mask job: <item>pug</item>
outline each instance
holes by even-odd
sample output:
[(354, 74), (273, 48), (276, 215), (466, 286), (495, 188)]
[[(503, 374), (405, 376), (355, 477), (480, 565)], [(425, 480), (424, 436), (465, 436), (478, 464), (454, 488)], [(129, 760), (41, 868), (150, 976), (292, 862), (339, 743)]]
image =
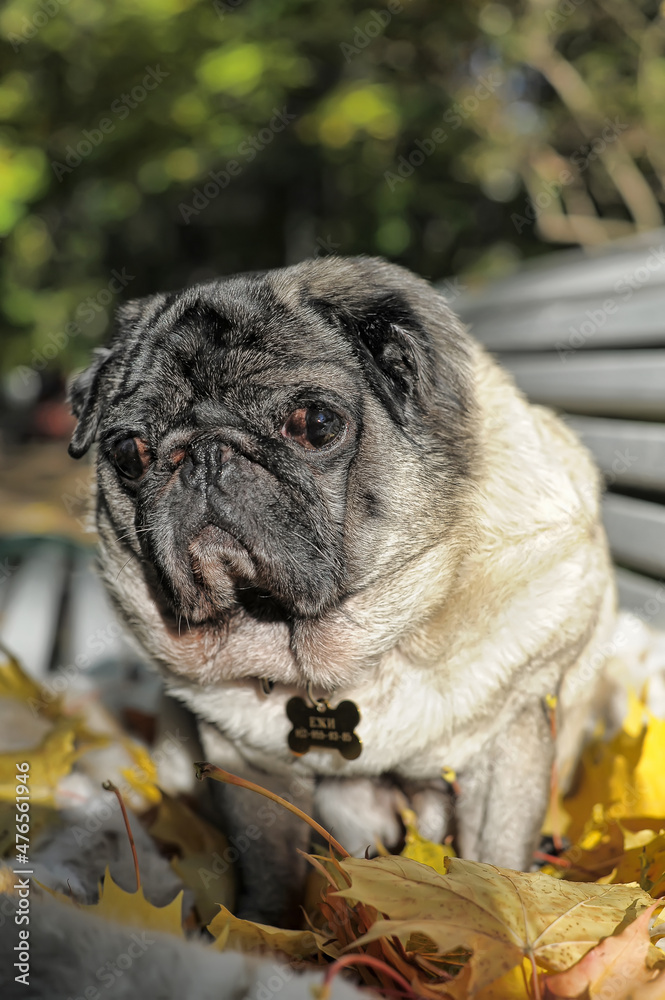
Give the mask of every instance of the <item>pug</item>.
[[(422, 831), (438, 841), (452, 834), (462, 857), (528, 871), (547, 805), (554, 761), (564, 781), (593, 715), (615, 616), (615, 587), (599, 510), (600, 478), (588, 453), (552, 411), (529, 404), (508, 376), (465, 330), (435, 287), (408, 271), (378, 259), (327, 257), (264, 273), (241, 274), (130, 302), (119, 309), (115, 335), (71, 385), (70, 402), (78, 421), (69, 450), (78, 459), (97, 441), (96, 515), (102, 575), (121, 617), (164, 677), (167, 690), (196, 714), (207, 759), (281, 793), (317, 815), (352, 853), (399, 838), (398, 795), (405, 794), (418, 811)], [(308, 831), (297, 819), (246, 790), (216, 785), (230, 844), (243, 876), (239, 913), (275, 923), (281, 919), (299, 890)]]

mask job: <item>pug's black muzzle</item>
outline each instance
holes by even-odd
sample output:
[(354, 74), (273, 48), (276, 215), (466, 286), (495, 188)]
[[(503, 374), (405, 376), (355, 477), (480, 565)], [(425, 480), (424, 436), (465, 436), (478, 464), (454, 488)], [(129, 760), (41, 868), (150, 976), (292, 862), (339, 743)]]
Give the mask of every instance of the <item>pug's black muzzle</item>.
[(226, 619), (245, 602), (243, 593), (249, 589), (266, 593), (288, 617), (314, 617), (338, 598), (344, 577), (339, 530), (329, 521), (313, 515), (322, 508), (312, 480), (303, 475), (301, 462), (289, 470), (283, 446), (278, 456), (275, 441), (249, 441), (240, 431), (229, 430), (195, 434), (178, 450), (178, 460), (174, 471), (172, 457), (169, 475), (156, 476), (142, 487), (137, 498), (137, 529), (142, 552), (155, 571), (153, 584), (174, 617), (195, 624)]

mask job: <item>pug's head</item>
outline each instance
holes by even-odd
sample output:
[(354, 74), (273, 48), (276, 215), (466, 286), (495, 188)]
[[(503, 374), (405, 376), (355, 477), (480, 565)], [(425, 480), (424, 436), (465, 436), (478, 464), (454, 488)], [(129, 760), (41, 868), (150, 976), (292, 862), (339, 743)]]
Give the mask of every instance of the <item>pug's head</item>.
[[(378, 260), (326, 258), (275, 271), (224, 278), (184, 290), (130, 302), (119, 310), (116, 334), (71, 386), (70, 400), (78, 422), (69, 451), (77, 459), (97, 440), (97, 519), (107, 580), (121, 610), (154, 656), (171, 666), (195, 635), (200, 656), (218, 658), (218, 676), (262, 671), (261, 653), (252, 659), (252, 644), (264, 641), (266, 623), (286, 639), (293, 668), (290, 679), (298, 678), (298, 641), (344, 610), (359, 593), (398, 587), (402, 569), (429, 547), (454, 533), (474, 463), (474, 406), (469, 342), (441, 296), (430, 285), (406, 271)], [(242, 632), (243, 667), (222, 654), (236, 630)]]

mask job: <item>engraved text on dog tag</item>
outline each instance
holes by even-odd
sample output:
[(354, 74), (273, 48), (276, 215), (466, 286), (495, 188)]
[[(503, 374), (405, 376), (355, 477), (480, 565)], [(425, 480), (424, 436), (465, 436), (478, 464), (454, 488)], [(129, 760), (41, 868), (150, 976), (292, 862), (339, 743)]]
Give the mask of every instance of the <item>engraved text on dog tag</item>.
[(288, 746), (294, 754), (303, 755), (313, 748), (338, 750), (345, 759), (350, 760), (356, 759), (360, 755), (362, 748), (361, 740), (353, 730), (360, 720), (359, 710), (353, 702), (347, 700), (332, 708), (322, 702), (313, 707), (297, 695), (289, 700), (286, 707), (287, 716), (294, 726), (288, 737)]

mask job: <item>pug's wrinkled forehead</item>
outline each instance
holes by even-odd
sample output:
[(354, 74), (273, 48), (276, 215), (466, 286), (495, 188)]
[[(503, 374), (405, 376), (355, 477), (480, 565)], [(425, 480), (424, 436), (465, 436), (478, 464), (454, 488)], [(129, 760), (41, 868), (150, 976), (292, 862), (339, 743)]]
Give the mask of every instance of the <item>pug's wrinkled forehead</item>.
[(276, 423), (296, 401), (305, 406), (349, 409), (356, 420), (361, 418), (362, 401), (357, 362), (350, 344), (338, 336), (312, 309), (304, 305), (293, 310), (262, 280), (237, 279), (192, 288), (182, 293), (133, 304), (121, 313), (120, 324), (126, 324), (129, 311), (133, 328), (112, 345), (113, 371), (104, 376), (103, 406), (99, 414), (98, 436), (103, 437), (123, 427), (160, 436), (176, 425), (193, 429), (222, 425), (266, 435), (274, 433)]
[(470, 404), (467, 349), (446, 303), (429, 285), (402, 269), (371, 259), (329, 259), (312, 261), (273, 272), (246, 274), (198, 285), (178, 293), (160, 294), (128, 303), (119, 310), (117, 329), (110, 346), (98, 351), (91, 367), (74, 381), (69, 394), (79, 422), (69, 449), (73, 457), (81, 457), (99, 434), (113, 433), (115, 420), (138, 424), (151, 418), (158, 434), (178, 420), (195, 424), (221, 418), (213, 403), (227, 411), (224, 418), (262, 422), (296, 387), (314, 405), (343, 403), (361, 420), (363, 391), (370, 389), (396, 424), (403, 426), (419, 411), (426, 417), (429, 404), (444, 405), (458, 424)]

